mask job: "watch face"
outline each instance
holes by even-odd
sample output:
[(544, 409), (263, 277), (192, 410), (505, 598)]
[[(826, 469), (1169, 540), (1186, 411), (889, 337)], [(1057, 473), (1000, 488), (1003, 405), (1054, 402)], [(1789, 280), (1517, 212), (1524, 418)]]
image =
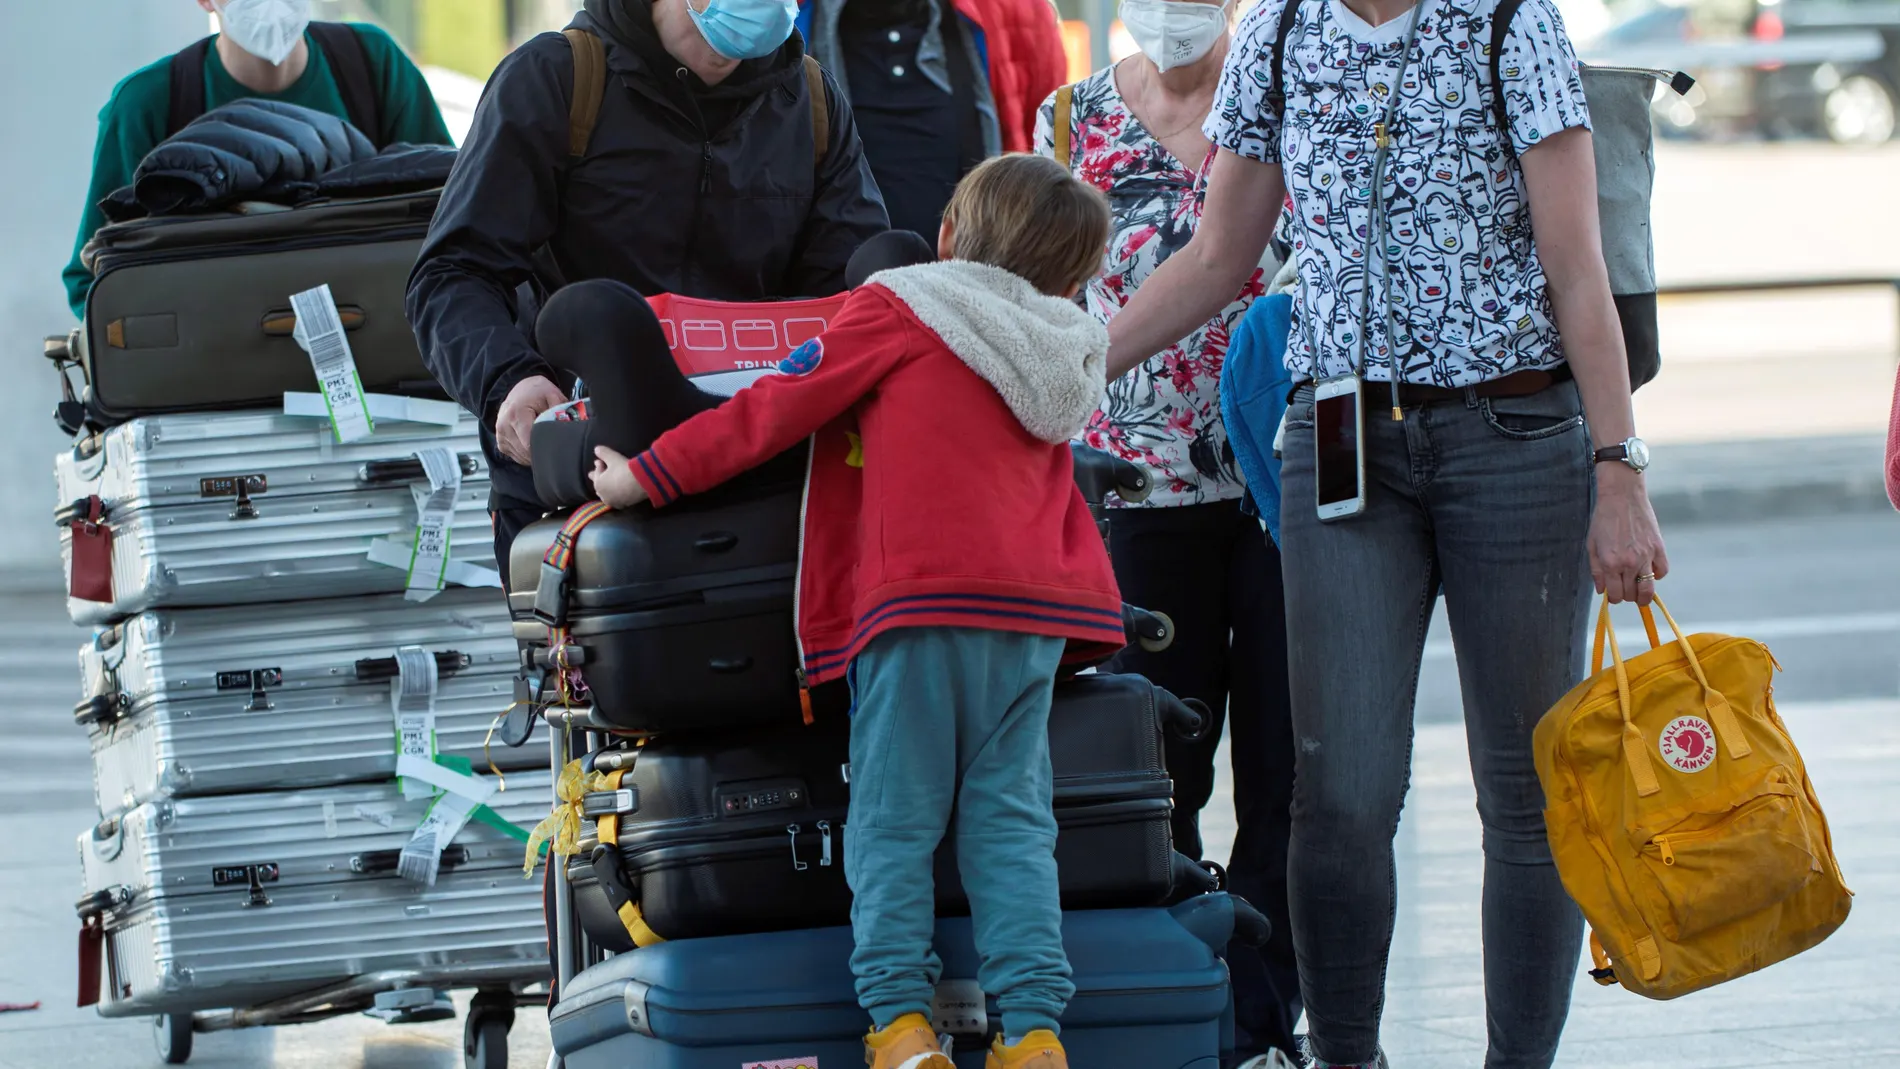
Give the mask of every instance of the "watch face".
[(1639, 438), (1631, 438), (1625, 444), (1627, 452), (1627, 459), (1630, 466), (1640, 472), (1646, 469), (1650, 463), (1650, 452), (1645, 442)]

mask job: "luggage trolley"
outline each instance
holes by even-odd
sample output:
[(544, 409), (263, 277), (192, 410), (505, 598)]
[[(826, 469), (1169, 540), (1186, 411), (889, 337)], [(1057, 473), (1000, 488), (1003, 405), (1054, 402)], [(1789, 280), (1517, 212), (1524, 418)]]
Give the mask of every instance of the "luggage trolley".
[(360, 977), (335, 985), (250, 1008), (161, 1014), (152, 1018), (156, 1048), (165, 1065), (185, 1064), (190, 1058), (196, 1033), (308, 1023), (371, 1009), (388, 1010), (433, 1003), (435, 989), (476, 989), (466, 1018), (463, 1049), (466, 1069), (507, 1069), (509, 1062), (508, 1039), (518, 1007), (545, 1003), (547, 986), (538, 977), (526, 982), (507, 971), (450, 968), (446, 970), (389, 970)]

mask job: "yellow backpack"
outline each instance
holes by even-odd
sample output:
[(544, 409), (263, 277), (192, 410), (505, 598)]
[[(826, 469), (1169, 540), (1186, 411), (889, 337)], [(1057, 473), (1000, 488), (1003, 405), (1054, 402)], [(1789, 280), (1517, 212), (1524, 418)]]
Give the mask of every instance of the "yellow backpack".
[[(1591, 925), (1592, 977), (1654, 999), (1669, 999), (1753, 972), (1818, 944), (1846, 920), (1852, 895), (1842, 882), (1829, 831), (1799, 753), (1774, 708), (1771, 681), (1778, 664), (1764, 645), (1750, 639), (1709, 633), (1685, 637), (1658, 600), (1676, 640), (1663, 646), (1650, 610), (1642, 610), (1652, 649), (1626, 663), (1617, 645), (1606, 600), (1597, 622), (1592, 675), (1543, 716), (1534, 733), (1535, 761), (1545, 795), (1548, 836), (1563, 883)], [(1606, 637), (1613, 665), (1603, 670)]]

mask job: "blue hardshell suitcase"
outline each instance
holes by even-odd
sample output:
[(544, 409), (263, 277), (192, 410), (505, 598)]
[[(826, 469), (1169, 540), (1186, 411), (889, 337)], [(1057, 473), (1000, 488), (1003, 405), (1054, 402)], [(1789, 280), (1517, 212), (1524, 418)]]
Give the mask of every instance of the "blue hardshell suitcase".
[[(850, 928), (838, 927), (670, 942), (617, 956), (575, 975), (551, 1015), (552, 1039), (565, 1069), (848, 1069), (864, 1065), (863, 1037), (870, 1022), (856, 1002), (848, 961), (852, 945)], [(1218, 955), (1235, 929), (1235, 905), (1227, 894), (1201, 895), (1171, 909), (1082, 911), (1064, 914), (1063, 935), (1078, 991), (1063, 1018), (1062, 1038), (1072, 1063), (1098, 1069), (1217, 1069), (1233, 1041), (1227, 969)], [(952, 1035), (958, 1069), (983, 1069), (984, 1053), (999, 1024), (995, 1003), (976, 989), (977, 959), (968, 918), (940, 920), (935, 944), (945, 966), (936, 1009), (938, 1030)]]

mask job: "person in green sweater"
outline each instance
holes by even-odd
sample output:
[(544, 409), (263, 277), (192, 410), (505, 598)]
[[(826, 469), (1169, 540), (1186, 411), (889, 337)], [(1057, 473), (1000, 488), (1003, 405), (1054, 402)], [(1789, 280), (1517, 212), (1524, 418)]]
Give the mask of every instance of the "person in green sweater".
[(182, 126), (207, 111), (246, 97), (280, 101), (326, 112), (352, 122), (379, 148), (398, 142), (451, 145), (452, 140), (424, 76), (386, 32), (368, 24), (310, 23), (308, 0), (196, 0), (202, 8), (218, 16), (221, 32), (137, 71), (120, 82), (101, 111), (91, 179), (71, 261), (61, 273), (73, 312), (82, 318), (93, 275), (81, 262), (81, 250), (106, 220), (99, 203), (129, 182), (146, 154)]

